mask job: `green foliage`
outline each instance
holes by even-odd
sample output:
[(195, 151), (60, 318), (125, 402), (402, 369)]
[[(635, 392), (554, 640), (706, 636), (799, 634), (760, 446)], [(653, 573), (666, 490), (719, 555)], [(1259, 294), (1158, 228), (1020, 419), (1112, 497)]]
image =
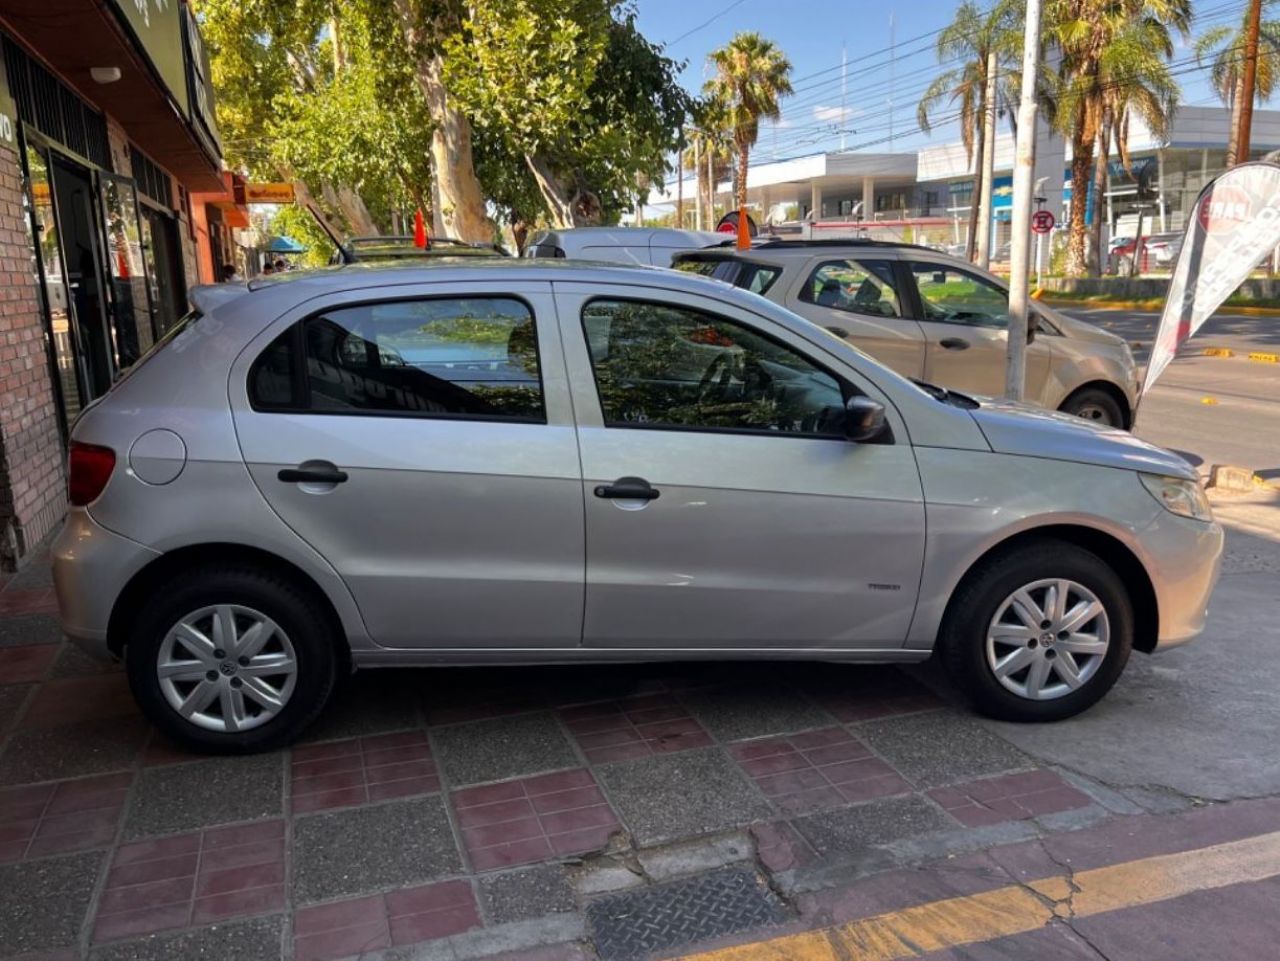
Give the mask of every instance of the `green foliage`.
[(201, 0), (197, 9), (209, 50), (227, 162), (256, 178), (300, 180), (328, 214), (356, 232), (366, 231), (368, 216), (376, 226), (388, 227), (391, 211), (420, 204), (430, 181), (427, 147), (431, 127), (410, 59), (393, 20), (377, 0), (300, 0), (291, 4), (270, 0)]
[(738, 33), (725, 47), (711, 53), (709, 60), (717, 72), (705, 85), (703, 90), (722, 115), (724, 125), (736, 145), (754, 146), (758, 138), (760, 119), (777, 120), (780, 116), (779, 99), (792, 93), (790, 78), (791, 64), (773, 42), (754, 32)]
[(546, 210), (530, 169), (535, 161), (545, 167), (570, 195), (590, 195), (599, 215), (609, 220), (631, 205), (639, 180), (660, 184), (667, 171), (665, 156), (673, 149), (691, 102), (675, 80), (678, 66), (636, 31), (633, 12), (606, 0), (476, 0), (458, 35), (445, 39), (445, 84), (473, 119), (481, 181), (499, 206), (509, 208), (511, 219), (531, 219), (532, 212)]
[(336, 248), (312, 215), (299, 206), (280, 206), (265, 220), (263, 231), (267, 236), (288, 236), (307, 247), (306, 253), (289, 258), (300, 266), (317, 267), (327, 265)]
[[(1243, 19), (1237, 27), (1222, 25), (1210, 28), (1196, 40), (1195, 51), (1198, 64), (1211, 63), (1211, 83), (1225, 106), (1232, 106), (1242, 73), (1245, 44), (1245, 23)], [(1270, 99), (1274, 91), (1280, 66), (1280, 20), (1262, 20), (1259, 26), (1258, 51), (1255, 75), (1255, 92), (1257, 105), (1262, 105)], [(1270, 11), (1280, 4), (1280, 0), (1262, 0), (1263, 11)], [(1246, 19), (1249, 9), (1246, 3), (1243, 8)]]

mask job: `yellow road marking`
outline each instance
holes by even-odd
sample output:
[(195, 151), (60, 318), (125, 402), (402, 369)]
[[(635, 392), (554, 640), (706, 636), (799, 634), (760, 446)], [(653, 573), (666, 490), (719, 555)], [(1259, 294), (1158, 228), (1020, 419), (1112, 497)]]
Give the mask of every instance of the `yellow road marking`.
[(1071, 877), (1050, 877), (986, 892), (927, 903), (867, 919), (748, 944), (684, 956), (683, 961), (848, 961), (900, 961), (951, 947), (982, 942), (1036, 930), (1057, 917), (1083, 917), (1168, 900), (1195, 892), (1280, 876), (1280, 831), (1198, 849), (1142, 859), (1076, 873)]
[(1234, 356), (1234, 351), (1229, 348), (1215, 347), (1207, 347), (1203, 349), (1203, 355), (1207, 356), (1228, 358)]
[(1280, 363), (1280, 354), (1264, 352), (1250, 352), (1248, 355), (1249, 360), (1275, 364)]
[(1220, 402), (1217, 399), (1211, 396), (1205, 396), (1201, 398), (1201, 403), (1205, 405), (1216, 405)]

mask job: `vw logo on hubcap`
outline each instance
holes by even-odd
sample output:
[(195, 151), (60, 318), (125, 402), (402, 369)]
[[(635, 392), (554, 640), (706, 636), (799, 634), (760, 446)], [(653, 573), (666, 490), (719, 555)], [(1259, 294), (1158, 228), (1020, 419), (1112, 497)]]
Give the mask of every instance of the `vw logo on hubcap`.
[(223, 661), (219, 667), (221, 673), (227, 676), (231, 676), (237, 674), (237, 665), (231, 661)]

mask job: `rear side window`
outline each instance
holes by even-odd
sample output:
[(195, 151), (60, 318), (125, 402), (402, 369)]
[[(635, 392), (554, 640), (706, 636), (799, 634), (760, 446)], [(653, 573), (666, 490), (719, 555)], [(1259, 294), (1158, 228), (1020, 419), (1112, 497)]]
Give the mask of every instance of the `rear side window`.
[(893, 265), (891, 261), (847, 258), (822, 262), (815, 267), (798, 295), (802, 301), (851, 313), (882, 317), (902, 317), (902, 303), (894, 281)]
[(430, 417), (469, 417), (536, 422), (545, 420), (534, 316), (523, 302), (510, 298), (439, 298), (372, 303), (332, 310), (305, 319), (275, 340), (255, 361), (249, 375), (249, 394), (255, 410)]

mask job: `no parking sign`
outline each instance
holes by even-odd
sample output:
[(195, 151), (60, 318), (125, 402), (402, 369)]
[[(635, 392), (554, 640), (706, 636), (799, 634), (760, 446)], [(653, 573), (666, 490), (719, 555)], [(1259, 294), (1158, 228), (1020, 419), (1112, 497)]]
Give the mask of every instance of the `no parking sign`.
[(1046, 234), (1050, 232), (1055, 225), (1055, 219), (1051, 211), (1045, 210), (1038, 210), (1033, 213), (1031, 220), (1031, 227), (1032, 231), (1038, 234)]

